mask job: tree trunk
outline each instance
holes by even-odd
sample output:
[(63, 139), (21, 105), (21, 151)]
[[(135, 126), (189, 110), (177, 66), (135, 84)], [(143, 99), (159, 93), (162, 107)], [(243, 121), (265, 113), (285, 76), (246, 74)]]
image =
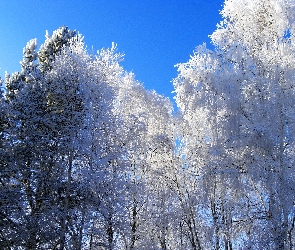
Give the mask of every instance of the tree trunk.
[(132, 221), (132, 227), (131, 229), (132, 233), (131, 240), (130, 249), (134, 249), (136, 240), (137, 223), (137, 202), (135, 197), (133, 200), (133, 204)]
[(113, 229), (112, 219), (111, 215), (108, 219), (107, 232), (108, 245), (110, 250), (112, 249), (113, 243), (114, 232)]
[(61, 223), (61, 233), (60, 246), (60, 250), (62, 250), (65, 248), (66, 234), (66, 224), (68, 212), (69, 204), (69, 200), (71, 180), (72, 167), (73, 159), (73, 152), (70, 152), (69, 155), (68, 166), (67, 177), (67, 181), (65, 197), (64, 208), (63, 215)]

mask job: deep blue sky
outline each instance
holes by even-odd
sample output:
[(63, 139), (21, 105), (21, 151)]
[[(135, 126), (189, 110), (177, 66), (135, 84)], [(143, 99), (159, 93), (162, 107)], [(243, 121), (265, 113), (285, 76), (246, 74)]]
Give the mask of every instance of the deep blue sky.
[(6, 70), (10, 73), (20, 70), (19, 62), (22, 57), (22, 49), (30, 39), (37, 38), (38, 46), (44, 42), (46, 29), (51, 35), (54, 30), (63, 25), (80, 32), (85, 38), (85, 42), (88, 48), (98, 50), (102, 48), (111, 47), (112, 42), (117, 43), (119, 52), (125, 53), (125, 59), (122, 64), (125, 70), (134, 72), (137, 79), (148, 89), (154, 89), (159, 93), (172, 98), (173, 85), (171, 81), (177, 74), (177, 69), (173, 66), (178, 63), (188, 61), (195, 47), (205, 42), (210, 43), (208, 36), (216, 29), (216, 24), (222, 20), (219, 12), (222, 8), (223, 0), (83, 0), (54, 0), (48, 1), (42, 0), (38, 1), (18, 0), (0, 0), (0, 29), (1, 33), (0, 46), (0, 75), (3, 79)]

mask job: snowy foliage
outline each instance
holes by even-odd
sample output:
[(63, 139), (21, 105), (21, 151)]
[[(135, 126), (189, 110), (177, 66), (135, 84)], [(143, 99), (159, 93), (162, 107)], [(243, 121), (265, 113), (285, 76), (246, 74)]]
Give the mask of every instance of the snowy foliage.
[(174, 114), (170, 100), (147, 89), (119, 64), (124, 56), (118, 52), (115, 44), (94, 54), (87, 52), (81, 35), (63, 26), (50, 36), (47, 31), (45, 43), (37, 50), (37, 39), (30, 40), (24, 49), (20, 72), (5, 75), (5, 91), (0, 91), (0, 249), (127, 249), (294, 249), (295, 241), (295, 166), (295, 85), (295, 59), (294, 34), (295, 2), (291, 0), (226, 0), (221, 14), (223, 19), (211, 37), (215, 50), (209, 50), (205, 44), (198, 46), (188, 62), (178, 64), (178, 76), (173, 80), (178, 110)]
[(221, 13), (224, 19), (211, 37), (216, 50), (211, 52), (203, 45), (198, 47), (188, 63), (178, 65), (179, 75), (174, 81), (176, 92), (176, 101), (180, 109), (182, 121), (186, 126), (182, 127), (181, 150), (186, 170), (198, 173), (201, 196), (205, 196), (206, 203), (199, 201), (198, 206), (206, 206), (211, 218), (211, 224), (207, 225), (208, 217), (202, 223), (206, 227), (212, 229), (209, 238), (216, 249), (223, 248), (237, 249), (239, 244), (249, 249), (278, 249), (293, 248), (294, 240), (294, 152), (294, 94), (294, 56), (293, 31), (294, 1), (283, 1), (227, 0)]

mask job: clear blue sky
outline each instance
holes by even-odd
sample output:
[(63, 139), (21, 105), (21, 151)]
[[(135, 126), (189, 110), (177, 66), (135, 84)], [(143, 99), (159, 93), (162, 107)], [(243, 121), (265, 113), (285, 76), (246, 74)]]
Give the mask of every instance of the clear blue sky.
[(125, 59), (122, 64), (125, 70), (134, 72), (137, 79), (148, 89), (154, 89), (159, 93), (172, 98), (173, 85), (171, 81), (177, 74), (177, 70), (174, 65), (188, 60), (195, 47), (205, 42), (209, 45), (210, 41), (208, 37), (216, 28), (216, 24), (222, 20), (219, 12), (222, 8), (223, 0), (83, 0), (54, 0), (48, 1), (42, 0), (38, 1), (18, 0), (0, 0), (0, 29), (1, 33), (0, 46), (0, 75), (3, 79), (6, 70), (10, 73), (20, 70), (19, 62), (22, 57), (22, 49), (30, 39), (37, 38), (38, 46), (44, 42), (46, 29), (51, 35), (54, 30), (63, 25), (67, 26), (72, 30), (76, 29), (85, 37), (85, 41), (88, 48), (98, 50), (102, 48), (111, 47), (112, 42), (117, 43), (119, 51), (125, 53)]

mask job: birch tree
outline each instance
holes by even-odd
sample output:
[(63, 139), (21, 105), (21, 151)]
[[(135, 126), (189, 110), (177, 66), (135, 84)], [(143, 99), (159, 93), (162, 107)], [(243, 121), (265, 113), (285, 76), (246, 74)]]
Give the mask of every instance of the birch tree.
[(224, 7), (221, 13), (224, 19), (211, 36), (215, 51), (208, 50), (205, 45), (199, 46), (188, 63), (178, 65), (179, 75), (174, 82), (177, 94), (176, 100), (181, 112), (182, 118), (187, 127), (183, 131), (182, 141), (186, 167), (195, 171), (210, 185), (204, 185), (201, 192), (211, 199), (207, 201), (207, 207), (211, 214), (212, 222), (210, 226), (215, 228), (210, 237), (217, 248), (235, 248), (239, 241), (251, 248), (258, 249), (266, 243), (271, 250), (286, 247), (293, 244), (290, 236), (293, 229), (294, 199), (292, 190), (294, 186), (293, 177), (293, 148), (292, 131), (294, 104), (293, 77), (295, 69), (292, 65), (294, 50), (293, 44), (294, 6), (293, 1), (260, 1), (239, 0), (235, 1), (225, 1)]

